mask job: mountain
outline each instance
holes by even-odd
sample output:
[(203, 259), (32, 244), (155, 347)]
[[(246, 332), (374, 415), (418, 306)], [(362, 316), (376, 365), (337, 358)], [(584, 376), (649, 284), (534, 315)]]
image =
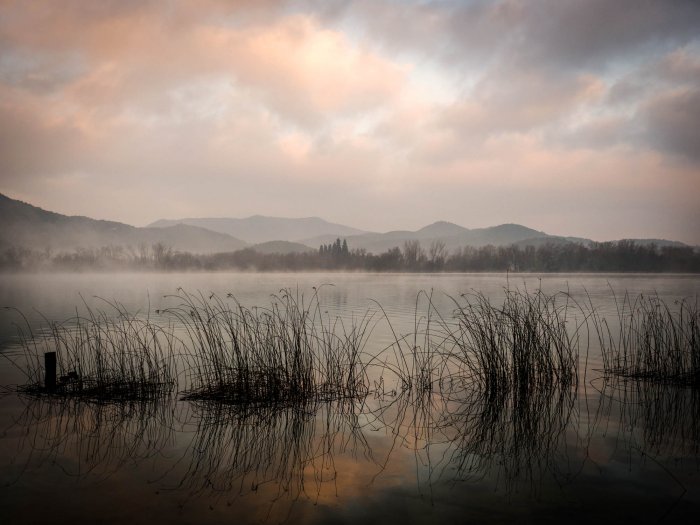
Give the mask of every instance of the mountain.
[[(552, 235), (517, 224), (506, 224), (484, 228), (469, 229), (449, 222), (439, 221), (415, 231), (400, 230), (383, 233), (369, 233), (344, 237), (350, 249), (364, 249), (372, 253), (378, 254), (394, 247), (402, 247), (406, 241), (419, 241), (424, 249), (428, 249), (433, 241), (441, 241), (450, 252), (467, 246), (478, 247), (489, 245), (498, 246), (516, 245), (521, 247), (528, 246), (538, 247), (549, 244), (566, 244), (573, 243), (591, 246), (595, 242), (585, 238)], [(681, 242), (655, 239), (624, 239), (640, 245), (654, 244), (660, 247), (671, 246), (679, 247), (688, 246)], [(338, 236), (326, 235), (300, 241), (310, 246), (332, 243)]]
[(97, 220), (80, 216), (68, 216), (45, 210), (0, 194), (0, 246), (15, 246), (35, 249), (70, 250), (81, 248), (95, 248), (109, 245), (137, 247), (144, 244), (148, 246), (160, 242), (178, 251), (187, 251), (197, 253), (207, 253), (238, 250), (246, 246), (246, 243), (231, 236), (188, 225), (176, 225), (165, 228), (140, 228), (113, 221)]
[(456, 236), (466, 234), (470, 230), (464, 227), (445, 221), (439, 221), (422, 228), (414, 233), (421, 238), (440, 238)]
[[(467, 246), (478, 247), (488, 245), (500, 246), (537, 240), (555, 237), (539, 231), (516, 224), (507, 224), (486, 228), (470, 229), (448, 222), (440, 221), (427, 226), (416, 231), (394, 231), (386, 233), (370, 233), (345, 237), (350, 249), (364, 249), (373, 253), (380, 253), (397, 246), (401, 247), (405, 242), (418, 240), (426, 250), (433, 241), (442, 241), (450, 251)], [(322, 236), (301, 241), (310, 246), (317, 246), (331, 242), (335, 240), (335, 236)]]
[(328, 235), (336, 237), (346, 237), (366, 233), (361, 230), (338, 224), (328, 222), (318, 217), (298, 218), (284, 218), (255, 215), (247, 218), (190, 218), (174, 220), (159, 220), (147, 226), (157, 228), (168, 227), (178, 224), (183, 224), (205, 228), (209, 230), (233, 236), (252, 244), (281, 240), (293, 242), (303, 242), (302, 239)]
[[(55, 251), (94, 248), (111, 245), (137, 248), (162, 243), (176, 251), (199, 253), (229, 252), (249, 247), (260, 253), (300, 253), (318, 249), (319, 245), (333, 243), (337, 238), (346, 239), (350, 249), (362, 249), (378, 254), (395, 247), (401, 248), (407, 241), (418, 241), (427, 251), (433, 242), (441, 241), (450, 252), (467, 246), (478, 247), (487, 245), (502, 246), (508, 245), (527, 246), (574, 243), (589, 245), (594, 242), (584, 238), (555, 236), (517, 224), (506, 224), (485, 228), (469, 229), (450, 222), (439, 221), (415, 231), (400, 230), (383, 233), (370, 233), (325, 221), (319, 218), (292, 219), (256, 216), (245, 219), (186, 219), (182, 221), (158, 221), (147, 227), (141, 228), (113, 221), (97, 220), (81, 216), (68, 216), (45, 210), (0, 194), (0, 248), (12, 246)], [(679, 247), (688, 246), (680, 242), (657, 239), (624, 239), (640, 245), (674, 246)], [(234, 236), (222, 230), (238, 231), (241, 236)], [(317, 234), (311, 237), (302, 237), (308, 233)]]

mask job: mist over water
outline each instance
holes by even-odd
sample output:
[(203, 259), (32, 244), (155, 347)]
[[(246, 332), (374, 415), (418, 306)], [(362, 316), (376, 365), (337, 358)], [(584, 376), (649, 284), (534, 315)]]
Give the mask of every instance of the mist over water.
[[(11, 523), (49, 519), (62, 523), (95, 515), (106, 522), (146, 522), (165, 517), (175, 523), (241, 520), (247, 522), (405, 521), (411, 523), (472, 520), (497, 522), (516, 519), (527, 522), (608, 521), (620, 515), (642, 522), (683, 522), (695, 514), (699, 504), (700, 400), (695, 389), (603, 379), (600, 351), (594, 338), (581, 341), (577, 387), (545, 386), (524, 396), (514, 391), (490, 400), (454, 388), (449, 395), (402, 395), (398, 384), (384, 384), (385, 395), (370, 395), (366, 399), (264, 407), (213, 405), (182, 401), (177, 394), (159, 402), (96, 403), (22, 396), (6, 391), (0, 398), (0, 482), (3, 486), (0, 507)], [(245, 307), (268, 307), (283, 287), (310, 298), (316, 287), (322, 310), (349, 323), (371, 309), (377, 316), (364, 352), (379, 355), (394, 341), (390, 327), (381, 316), (380, 304), (396, 333), (409, 334), (426, 319), (429, 296), (435, 311), (449, 320), (461, 293), (481, 292), (495, 304), (503, 302), (507, 289), (568, 293), (577, 301), (591, 300), (599, 313), (613, 321), (617, 311), (613, 295), (656, 294), (668, 303), (700, 294), (700, 280), (693, 276), (626, 275), (382, 274), (117, 274), (3, 275), (0, 279), (0, 303), (21, 309), (33, 329), (70, 318), (87, 307), (108, 309), (102, 299), (122, 304), (126, 310), (167, 326), (164, 309), (172, 306), (178, 288), (208, 296), (232, 293)], [(17, 356), (16, 312), (4, 309), (0, 317), (0, 353)], [(22, 376), (3, 359), (0, 374), (1, 385), (21, 384)], [(50, 502), (45, 506), (32, 505), (37, 498)]]

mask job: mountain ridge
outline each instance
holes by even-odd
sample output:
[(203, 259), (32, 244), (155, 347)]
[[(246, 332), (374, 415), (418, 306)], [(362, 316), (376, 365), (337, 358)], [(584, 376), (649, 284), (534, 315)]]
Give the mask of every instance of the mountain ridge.
[(302, 239), (323, 235), (345, 236), (366, 233), (362, 230), (339, 224), (330, 222), (316, 216), (297, 218), (274, 217), (259, 215), (243, 218), (220, 217), (210, 218), (160, 219), (148, 225), (147, 227), (165, 227), (177, 224), (185, 224), (202, 227), (216, 232), (228, 234), (251, 244), (257, 244), (274, 241), (302, 242)]
[[(351, 227), (329, 222), (319, 217), (310, 217), (294, 219), (256, 215), (243, 219), (212, 218), (203, 220), (216, 221), (223, 220), (230, 225), (230, 220), (264, 225), (263, 231), (257, 234), (276, 237), (266, 241), (250, 242), (223, 232), (177, 221), (159, 220), (146, 227), (138, 227), (115, 221), (96, 219), (84, 216), (69, 216), (44, 209), (0, 194), (0, 247), (15, 246), (37, 249), (64, 250), (117, 245), (137, 247), (161, 242), (174, 250), (196, 253), (228, 252), (248, 248), (264, 253), (298, 253), (317, 250), (320, 245), (332, 243), (338, 238), (345, 239), (350, 249), (361, 249), (378, 254), (395, 247), (402, 248), (405, 242), (418, 241), (426, 251), (434, 243), (442, 243), (449, 252), (468, 247), (516, 245), (521, 247), (571, 243), (590, 245), (595, 242), (584, 238), (553, 235), (514, 223), (506, 223), (490, 227), (470, 229), (448, 221), (436, 221), (417, 230), (396, 230), (383, 233), (367, 232)], [(292, 238), (309, 222), (313, 228), (333, 228), (337, 232), (296, 240)], [(662, 239), (622, 239), (636, 244), (684, 247), (688, 245), (681, 242)], [(342, 231), (359, 233), (345, 235)]]
[(3, 226), (0, 230), (0, 245), (38, 249), (59, 250), (70, 250), (90, 248), (98, 248), (109, 245), (115, 245), (136, 247), (162, 243), (175, 250), (197, 253), (212, 253), (218, 251), (233, 251), (246, 247), (247, 243), (230, 236), (187, 225), (178, 225), (166, 228), (158, 228), (138, 227), (114, 221), (95, 219), (83, 216), (68, 216), (44, 209), (0, 194), (0, 222)]
[[(524, 242), (532, 239), (545, 238), (558, 238), (522, 225), (507, 223), (491, 227), (470, 229), (447, 221), (437, 221), (415, 231), (403, 230), (397, 230), (385, 233), (368, 233), (360, 235), (345, 237), (350, 249), (363, 249), (373, 253), (380, 253), (396, 246), (400, 247), (406, 242), (414, 241), (425, 242), (442, 242), (447, 250), (451, 251), (467, 246), (478, 247), (488, 245), (501, 246)], [(303, 244), (312, 245), (327, 244), (335, 239), (326, 236), (302, 240)]]

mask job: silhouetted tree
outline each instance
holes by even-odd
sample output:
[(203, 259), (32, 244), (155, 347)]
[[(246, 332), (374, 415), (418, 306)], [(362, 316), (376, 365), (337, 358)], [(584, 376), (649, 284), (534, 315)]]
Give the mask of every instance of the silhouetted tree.
[(445, 261), (447, 257), (448, 253), (446, 246), (444, 242), (440, 240), (432, 241), (429, 251), (429, 260), (431, 269), (439, 271), (443, 268)]
[(403, 252), (404, 261), (407, 268), (412, 271), (418, 271), (425, 259), (425, 253), (418, 240), (409, 240), (404, 243)]

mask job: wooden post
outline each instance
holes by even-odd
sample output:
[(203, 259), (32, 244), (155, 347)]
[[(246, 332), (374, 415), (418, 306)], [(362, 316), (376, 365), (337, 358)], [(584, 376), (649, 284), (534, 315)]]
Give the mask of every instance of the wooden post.
[(45, 387), (47, 391), (54, 391), (56, 387), (56, 352), (46, 352), (45, 355)]

